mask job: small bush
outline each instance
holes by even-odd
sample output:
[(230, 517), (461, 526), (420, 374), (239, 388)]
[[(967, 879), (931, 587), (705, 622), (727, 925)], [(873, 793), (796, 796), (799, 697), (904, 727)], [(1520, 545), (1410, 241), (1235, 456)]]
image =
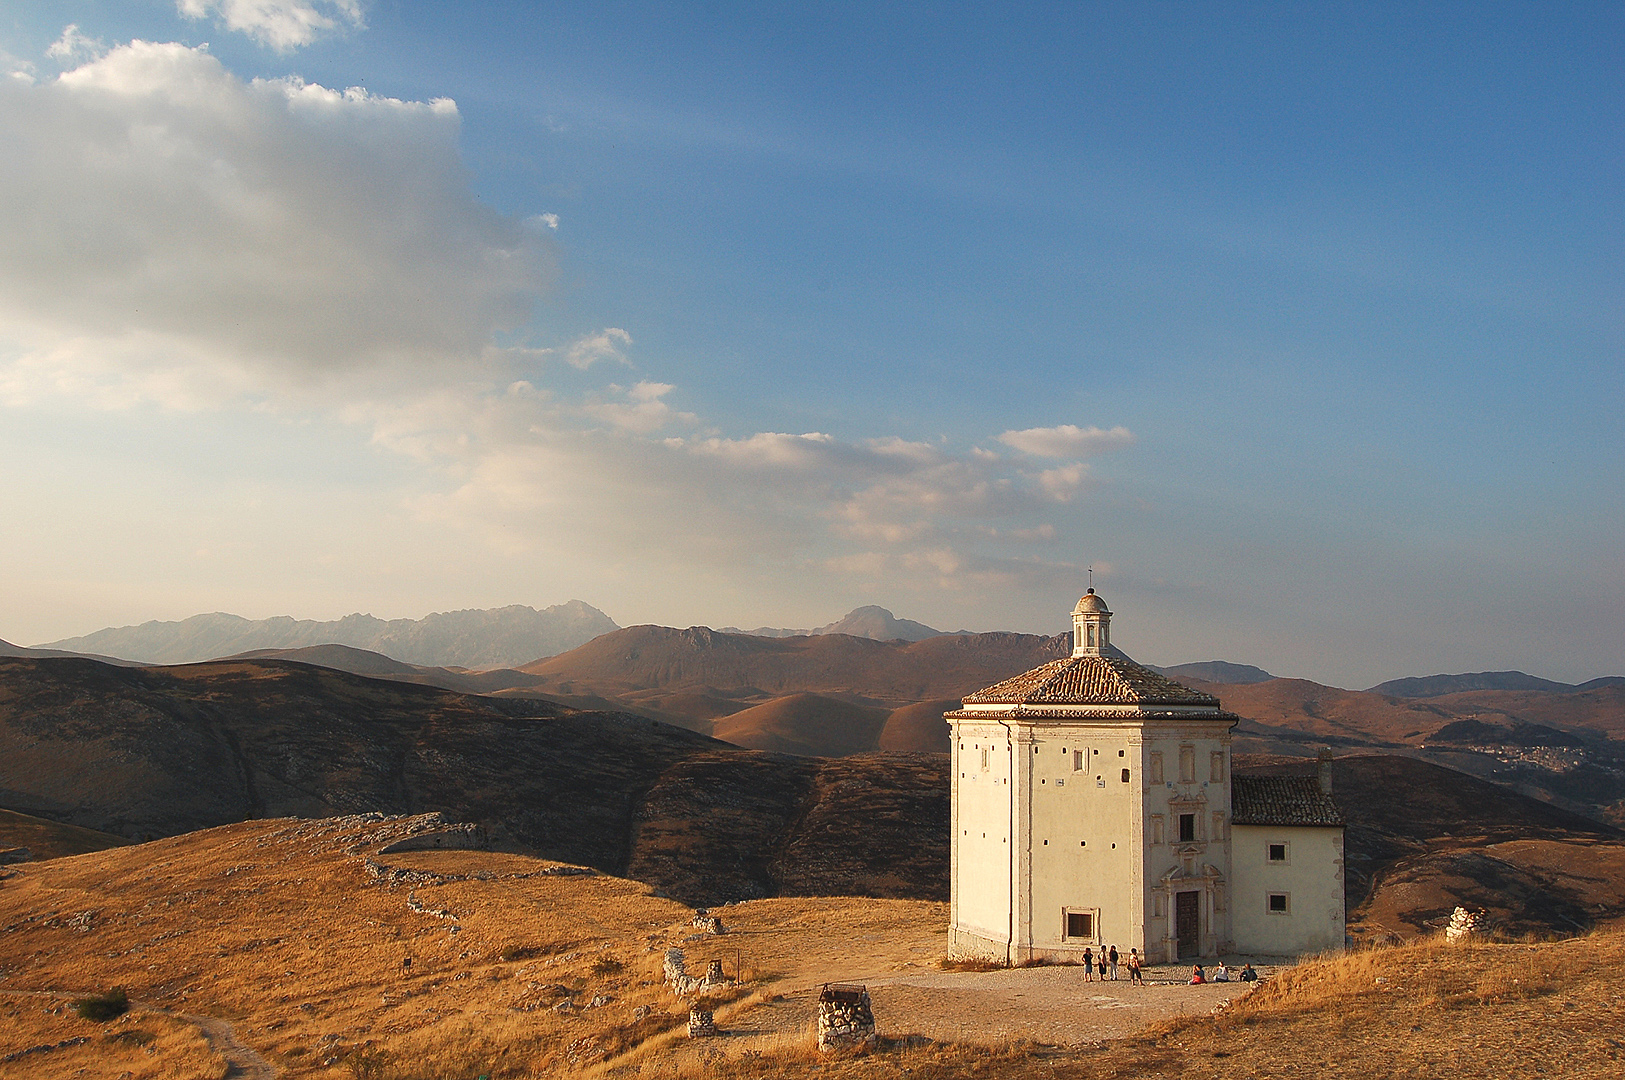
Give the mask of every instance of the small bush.
[(625, 965), (617, 958), (611, 955), (606, 954), (598, 957), (591, 963), (590, 970), (594, 975), (602, 977), (618, 974), (624, 970)]
[(391, 1055), (378, 1046), (362, 1046), (349, 1053), (342, 1064), (353, 1080), (386, 1080), (392, 1061)]
[(1002, 963), (980, 958), (958, 958), (942, 957), (937, 962), (937, 966), (943, 971), (972, 972), (985, 972), (1005, 969), (1006, 965)]
[(114, 987), (104, 994), (91, 996), (75, 1001), (73, 1010), (80, 1018), (96, 1022), (107, 1022), (125, 1013), (129, 1007), (127, 992), (123, 987)]

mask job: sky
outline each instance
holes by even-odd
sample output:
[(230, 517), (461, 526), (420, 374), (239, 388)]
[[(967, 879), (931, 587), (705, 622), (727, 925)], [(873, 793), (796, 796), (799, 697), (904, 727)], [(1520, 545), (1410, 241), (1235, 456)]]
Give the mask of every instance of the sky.
[(1113, 642), (1151, 664), (1221, 659), (1351, 688), (1406, 675), (1515, 668), (1566, 682), (1625, 672), (1625, 10), (1616, 4), (428, 4), (358, 0), (73, 0), (10, 5), (0, 18), (0, 634), (19, 645), (206, 611), (321, 619), (586, 600), (622, 624), (819, 626), (869, 602), (940, 628), (1060, 633), (1089, 576), (1116, 613)]

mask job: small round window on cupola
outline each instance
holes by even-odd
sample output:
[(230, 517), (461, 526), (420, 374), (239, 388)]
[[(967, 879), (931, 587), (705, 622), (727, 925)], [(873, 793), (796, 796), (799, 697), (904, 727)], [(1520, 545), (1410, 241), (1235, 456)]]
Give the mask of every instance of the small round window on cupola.
[(1073, 656), (1100, 656), (1109, 648), (1109, 624), (1112, 613), (1103, 600), (1091, 587), (1078, 602), (1073, 612), (1074, 629), (1073, 634)]

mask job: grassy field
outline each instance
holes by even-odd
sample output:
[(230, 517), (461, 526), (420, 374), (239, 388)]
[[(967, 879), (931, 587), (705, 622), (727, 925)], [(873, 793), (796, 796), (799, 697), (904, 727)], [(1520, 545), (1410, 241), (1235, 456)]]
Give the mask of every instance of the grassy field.
[[(1295, 965), (1217, 1013), (1186, 1016), (1100, 1046), (922, 1044), (906, 1016), (881, 1016), (882, 1044), (866, 1056), (820, 1057), (803, 1028), (769, 1038), (689, 1040), (682, 1033), (688, 1005), (659, 982), (664, 950), (683, 946), (694, 969), (713, 957), (741, 980), (709, 998), (721, 1026), (830, 979), (876, 979), (899, 971), (933, 969), (941, 950), (944, 904), (866, 899), (772, 899), (719, 909), (731, 934), (704, 935), (691, 924), (692, 911), (629, 879), (551, 873), (559, 864), (508, 854), (446, 850), (380, 855), (379, 849), (429, 825), (423, 818), (253, 821), (152, 843), (10, 868), (0, 892), (0, 1077), (224, 1077), (227, 1065), (187, 1023), (156, 1010), (224, 1018), (284, 1076), (364, 1080), (443, 1080), (556, 1076), (1026, 1077), (1165, 1076), (1625, 1076), (1625, 1004), (1617, 975), (1625, 966), (1625, 933), (1616, 927), (1567, 941), (1450, 946), (1432, 938)], [(109, 1024), (81, 1020), (52, 992), (82, 993), (126, 986), (133, 1009)]]

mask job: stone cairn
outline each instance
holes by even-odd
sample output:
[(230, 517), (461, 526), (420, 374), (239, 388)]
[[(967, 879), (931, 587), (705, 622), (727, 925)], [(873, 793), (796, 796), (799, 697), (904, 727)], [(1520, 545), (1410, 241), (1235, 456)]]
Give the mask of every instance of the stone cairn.
[(832, 983), (823, 985), (819, 997), (817, 1044), (820, 1051), (855, 1048), (872, 1044), (876, 1038), (876, 1030), (871, 1001), (867, 988), (861, 985)]
[(712, 1037), (718, 1034), (712, 1011), (705, 1010), (696, 1005), (691, 1008), (687, 1024), (687, 1033), (690, 1038)]
[(1485, 913), (1471, 911), (1461, 906), (1456, 906), (1445, 931), (1446, 942), (1455, 943), (1467, 941), (1482, 931)]

